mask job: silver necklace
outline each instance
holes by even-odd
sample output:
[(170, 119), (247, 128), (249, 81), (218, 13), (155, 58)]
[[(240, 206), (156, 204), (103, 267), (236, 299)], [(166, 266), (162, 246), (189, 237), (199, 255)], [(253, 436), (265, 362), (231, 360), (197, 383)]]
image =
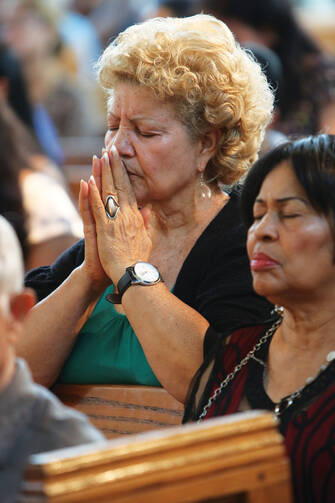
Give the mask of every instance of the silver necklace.
[(207, 403), (204, 407), (197, 421), (200, 422), (205, 418), (207, 414), (209, 409), (213, 403), (227, 386), (231, 382), (235, 376), (247, 363), (253, 356), (255, 352), (259, 350), (262, 346), (274, 333), (282, 321), (282, 318), (279, 318), (266, 332), (255, 345), (241, 361), (235, 367), (233, 371), (229, 373), (226, 377), (214, 391), (209, 398)]
[[(266, 332), (255, 345), (234, 369), (231, 373), (229, 373), (226, 377), (213, 392), (198, 419), (199, 423), (206, 417), (208, 410), (221, 393), (232, 380), (239, 371), (251, 358), (255, 360), (266, 368), (265, 362), (256, 357), (255, 354), (260, 348), (274, 333), (283, 320), (280, 317)], [(331, 351), (326, 358), (326, 363), (321, 366), (318, 372), (314, 377), (310, 377), (306, 380), (306, 384), (288, 396), (282, 398), (279, 402), (275, 404), (274, 413), (278, 420), (282, 414), (287, 408), (291, 406), (295, 399), (301, 396), (304, 389), (313, 381), (325, 370), (331, 361), (335, 360), (335, 351)]]
[[(335, 351), (332, 351), (327, 354), (326, 359), (326, 363), (323, 363), (318, 371), (314, 377), (308, 377), (304, 385), (295, 391), (291, 394), (287, 396), (282, 398), (279, 402), (275, 404), (274, 411), (275, 416), (278, 418), (287, 408), (291, 406), (295, 399), (301, 396), (306, 387), (312, 382), (316, 380), (319, 376), (328, 366), (335, 358)], [(256, 360), (264, 366), (263, 377), (263, 384), (265, 389), (266, 374), (267, 364), (261, 360), (259, 359)]]

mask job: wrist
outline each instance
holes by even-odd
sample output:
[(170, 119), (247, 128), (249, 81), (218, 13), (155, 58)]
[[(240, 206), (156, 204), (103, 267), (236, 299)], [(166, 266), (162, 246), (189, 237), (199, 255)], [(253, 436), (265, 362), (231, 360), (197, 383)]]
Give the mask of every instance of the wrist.
[(125, 292), (132, 286), (152, 286), (163, 280), (157, 268), (153, 265), (147, 262), (138, 261), (132, 265), (125, 268), (124, 273), (120, 277), (117, 283), (117, 289), (118, 293), (115, 293), (107, 296), (107, 300), (114, 304), (121, 303), (122, 297)]
[(99, 281), (92, 277), (84, 263), (78, 267), (71, 272), (71, 277), (79, 288), (83, 295), (87, 296), (87, 298), (91, 301), (101, 296), (104, 291), (112, 282), (111, 280), (107, 281)]

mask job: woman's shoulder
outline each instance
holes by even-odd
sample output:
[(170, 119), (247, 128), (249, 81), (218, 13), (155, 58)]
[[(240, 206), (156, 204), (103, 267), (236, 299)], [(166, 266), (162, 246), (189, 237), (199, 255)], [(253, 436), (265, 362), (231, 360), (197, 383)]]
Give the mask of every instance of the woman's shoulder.
[(237, 323), (233, 326), (221, 333), (216, 331), (212, 326), (209, 326), (205, 335), (204, 342), (204, 362), (218, 353), (219, 347), (226, 349), (229, 345), (233, 345), (239, 347), (240, 351), (248, 351), (250, 346), (256, 343), (263, 331), (271, 326), (275, 322), (275, 317), (267, 319), (259, 320), (253, 324), (251, 323), (246, 326)]
[(28, 271), (25, 277), (25, 286), (29, 287), (34, 289), (37, 295), (39, 301), (46, 297), (53, 291), (69, 276), (71, 272), (83, 262), (84, 258), (84, 240), (81, 239), (60, 255), (60, 256), (53, 264), (36, 268)]
[[(205, 254), (209, 261), (223, 259), (224, 256), (233, 254), (246, 256), (246, 228), (242, 220), (241, 216), (239, 200), (240, 200), (240, 187), (234, 187), (229, 194), (229, 200), (211, 221), (199, 237), (195, 245), (191, 251), (190, 257)], [(214, 254), (212, 258), (209, 257)]]
[[(228, 367), (227, 372), (229, 373), (254, 346), (271, 322), (269, 322), (251, 324), (247, 326), (240, 326), (236, 325), (220, 333), (216, 332), (212, 327), (209, 327), (206, 333), (204, 343), (204, 357), (203, 362), (193, 379), (190, 385), (185, 408), (183, 422), (196, 420), (201, 409), (201, 403), (206, 402), (206, 398), (212, 387), (212, 383), (218, 379), (220, 381), (223, 362), (228, 356)], [(200, 389), (203, 392), (199, 393)]]
[(227, 233), (231, 233), (236, 230), (239, 230), (244, 227), (242, 223), (240, 208), (240, 203), (241, 185), (235, 185), (229, 189), (225, 190), (229, 197), (228, 201), (208, 225), (203, 234), (204, 236), (209, 235)]

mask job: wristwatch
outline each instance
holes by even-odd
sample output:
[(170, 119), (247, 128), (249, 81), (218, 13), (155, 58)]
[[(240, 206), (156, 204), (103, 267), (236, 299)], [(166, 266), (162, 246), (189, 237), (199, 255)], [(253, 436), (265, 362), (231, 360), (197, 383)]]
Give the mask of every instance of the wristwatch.
[(153, 265), (149, 263), (140, 261), (131, 266), (126, 268), (126, 272), (120, 279), (117, 285), (118, 293), (108, 294), (105, 299), (114, 304), (120, 304), (122, 297), (124, 293), (131, 285), (136, 285), (151, 286), (163, 280), (157, 268)]

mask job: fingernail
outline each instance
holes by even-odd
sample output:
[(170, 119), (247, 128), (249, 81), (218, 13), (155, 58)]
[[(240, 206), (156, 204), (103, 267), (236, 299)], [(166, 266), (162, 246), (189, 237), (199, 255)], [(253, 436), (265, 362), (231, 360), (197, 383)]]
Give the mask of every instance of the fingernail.
[(102, 155), (106, 152), (107, 152), (106, 148), (104, 146), (102, 149)]
[(115, 145), (112, 145), (111, 150), (113, 152), (113, 156), (115, 154), (119, 154), (118, 153), (117, 149)]
[(105, 151), (103, 155), (105, 162), (107, 165), (108, 167), (109, 165), (109, 157), (107, 151)]
[(90, 176), (89, 180), (91, 184), (95, 185), (95, 180), (93, 175), (90, 175)]
[(93, 157), (93, 161), (97, 160), (97, 157), (94, 153)]

